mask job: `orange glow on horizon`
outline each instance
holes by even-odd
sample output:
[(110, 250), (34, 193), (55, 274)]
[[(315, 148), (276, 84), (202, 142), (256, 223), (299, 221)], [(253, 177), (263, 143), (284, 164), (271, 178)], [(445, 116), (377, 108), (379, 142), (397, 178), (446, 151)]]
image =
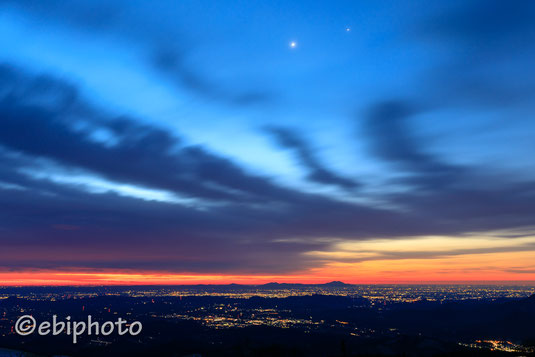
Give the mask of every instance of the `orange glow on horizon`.
[[(270, 282), (289, 283), (323, 283), (335, 280), (356, 284), (476, 283), (495, 282), (535, 282), (535, 236), (507, 239), (492, 236), (486, 237), (473, 236), (460, 239), (449, 237), (428, 237), (391, 240), (375, 240), (351, 242), (342, 242), (325, 251), (312, 251), (304, 253), (305, 259), (311, 259), (317, 263), (316, 267), (301, 272), (276, 275), (262, 274), (210, 274), (123, 270), (100, 270), (77, 268), (58, 270), (32, 269), (15, 271), (11, 270), (0, 270), (0, 286), (63, 285), (183, 285), (206, 284), (262, 284)], [(5, 255), (6, 261), (10, 255)]]
[(106, 272), (68, 272), (56, 271), (34, 272), (0, 272), (1, 285), (6, 286), (68, 285), (184, 285), (207, 284), (228, 284), (232, 283), (243, 284), (262, 284), (270, 282), (303, 283), (319, 283), (327, 281), (324, 277), (319, 277), (307, 275), (278, 276), (260, 275), (207, 275), (156, 273), (128, 273)]
[(336, 265), (324, 270), (325, 274), (277, 275), (191, 275), (160, 273), (128, 273), (106, 272), (64, 272), (60, 271), (24, 272), (0, 272), (1, 286), (62, 286), (71, 285), (75, 286), (116, 285), (185, 285), (208, 284), (227, 284), (231, 283), (257, 285), (271, 282), (315, 284), (324, 283), (335, 280), (340, 280), (346, 283), (359, 284), (386, 284), (453, 283), (503, 283), (510, 282), (535, 283), (535, 274), (514, 274), (508, 273), (487, 275), (474, 273), (470, 274), (459, 272), (445, 275), (435, 272), (407, 272), (403, 274), (385, 274), (356, 278), (348, 274), (352, 269), (345, 266)]

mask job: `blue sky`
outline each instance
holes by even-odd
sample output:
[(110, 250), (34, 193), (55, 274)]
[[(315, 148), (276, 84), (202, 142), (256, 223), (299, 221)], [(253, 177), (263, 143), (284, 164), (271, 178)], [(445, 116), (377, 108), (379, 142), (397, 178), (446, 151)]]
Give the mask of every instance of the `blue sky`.
[[(350, 1), (240, 1), (229, 3), (213, 1), (162, 1), (157, 4), (139, 1), (1, 1), (0, 6), (0, 60), (2, 64), (2, 120), (5, 131), (0, 144), (4, 169), (0, 181), (5, 204), (20, 207), (16, 218), (4, 211), (2, 239), (12, 245), (66, 244), (51, 226), (72, 226), (71, 238), (84, 239), (101, 230), (120, 247), (132, 230), (127, 222), (149, 210), (161, 213), (135, 233), (141, 248), (157, 235), (159, 245), (173, 251), (190, 250), (196, 264), (179, 263), (181, 255), (168, 257), (168, 264), (137, 264), (134, 255), (125, 253), (124, 264), (80, 262), (74, 266), (193, 271), (226, 270), (279, 271), (267, 261), (281, 250), (274, 242), (292, 239), (306, 242), (282, 249), (296, 261), (281, 272), (290, 272), (326, 263), (302, 257), (314, 249), (334, 249), (334, 242), (375, 238), (418, 237), (425, 234), (456, 235), (499, 229), (527, 229), (535, 223), (531, 217), (534, 173), (533, 161), (535, 124), (531, 99), (535, 90), (533, 5), (525, 0), (511, 5), (496, 1), (444, 1), (431, 4), (391, 1), (362, 2)], [(237, 247), (249, 240), (265, 261), (257, 266), (234, 255), (215, 263), (205, 247), (221, 236)], [(43, 220), (34, 223), (22, 196), (27, 192), (44, 206)], [(95, 200), (112, 209), (107, 219), (100, 209), (72, 203), (73, 198)], [(51, 210), (46, 193), (66, 200), (61, 209)], [(51, 253), (51, 266), (72, 267)], [(244, 214), (243, 221), (230, 222), (224, 217)], [(455, 204), (471, 208), (464, 214), (455, 211)], [(134, 213), (127, 210), (130, 200), (140, 209)], [(317, 216), (323, 217), (321, 229), (314, 228)], [(27, 268), (23, 257), (12, 264)], [(367, 223), (352, 225), (348, 216)], [(258, 232), (272, 228), (272, 238)], [(460, 196), (461, 202), (450, 202), (449, 197)], [(155, 248), (152, 257), (158, 257), (162, 249)]]

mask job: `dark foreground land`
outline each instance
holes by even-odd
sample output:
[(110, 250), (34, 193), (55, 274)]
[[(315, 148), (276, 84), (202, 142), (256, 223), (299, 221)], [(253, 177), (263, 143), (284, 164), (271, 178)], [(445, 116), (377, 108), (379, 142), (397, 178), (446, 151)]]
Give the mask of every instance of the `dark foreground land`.
[[(389, 287), (382, 291), (334, 284), (314, 288), (282, 285), (255, 287), (230, 286), (217, 288), (200, 286), (195, 289), (97, 288), (82, 288), (0, 289), (0, 356), (50, 356), (57, 355), (80, 356), (363, 356), (535, 356), (535, 295), (529, 295), (529, 289), (504, 290), (500, 297), (489, 287), (472, 294), (467, 287), (462, 289)], [(65, 334), (54, 336), (20, 336), (12, 331), (18, 317), (29, 313), (38, 321), (50, 320), (55, 313), (60, 321), (70, 315), (72, 321), (87, 321), (88, 314), (98, 321), (115, 321), (119, 316), (130, 322), (142, 321), (143, 329), (140, 335), (80, 336), (76, 344), (72, 344), (72, 337)]]

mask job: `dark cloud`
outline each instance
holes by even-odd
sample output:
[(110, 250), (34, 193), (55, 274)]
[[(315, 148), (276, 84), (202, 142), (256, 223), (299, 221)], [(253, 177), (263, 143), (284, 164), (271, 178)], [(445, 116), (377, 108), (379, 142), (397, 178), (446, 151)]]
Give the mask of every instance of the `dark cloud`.
[[(157, 259), (161, 264), (139, 262), (167, 269), (193, 270), (198, 265), (214, 270), (230, 267), (267, 271), (282, 269), (296, 270), (306, 264), (305, 260), (287, 259), (288, 264), (272, 263), (282, 255), (295, 256), (310, 248), (325, 245), (313, 242), (287, 243), (273, 241), (296, 233), (307, 237), (306, 217), (295, 216), (303, 214), (323, 215), (321, 205), (337, 206), (336, 202), (317, 196), (308, 195), (276, 186), (267, 179), (251, 175), (230, 161), (210, 153), (202, 147), (185, 146), (179, 138), (160, 128), (143, 124), (130, 118), (110, 117), (82, 100), (76, 89), (67, 83), (44, 76), (33, 77), (6, 65), (0, 71), (3, 80), (0, 90), (1, 129), (0, 134), (0, 198), (3, 209), (0, 217), (3, 246), (33, 246), (62, 247), (81, 260), (76, 266), (83, 265), (83, 252), (97, 248), (121, 253), (126, 245), (138, 248), (136, 254), (172, 255), (174, 264)], [(216, 206), (199, 208), (173, 203), (148, 201), (120, 196), (114, 193), (90, 193), (80, 184), (61, 184), (44, 177), (35, 177), (26, 172), (47, 170), (52, 174), (58, 168), (66, 172), (85, 175), (90, 173), (118, 182), (165, 190), (200, 201), (207, 200)], [(125, 267), (132, 262), (131, 253), (126, 252), (102, 263), (96, 262), (90, 266)], [(108, 141), (94, 139), (94, 133), (103, 130), (110, 136)], [(63, 252), (51, 256), (52, 264), (60, 264)], [(329, 231), (326, 224), (318, 233)], [(76, 227), (76, 229), (60, 229), (56, 227)], [(11, 264), (17, 266), (9, 253)], [(215, 262), (223, 260), (215, 269)]]
[[(67, 84), (59, 84), (48, 77), (28, 78), (7, 67), (0, 69), (0, 76), (12, 81), (4, 81), (3, 88), (4, 95), (0, 100), (2, 116), (2, 130), (0, 134), (0, 144), (4, 147), (30, 155), (54, 160), (62, 164), (88, 170), (113, 180), (168, 190), (189, 197), (236, 200), (261, 199), (272, 199), (278, 196), (289, 196), (290, 192), (272, 185), (268, 181), (248, 174), (242, 169), (228, 160), (216, 156), (201, 147), (182, 145), (179, 139), (163, 129), (145, 125), (128, 118), (109, 118), (89, 110), (81, 111), (86, 105), (77, 101), (76, 90)], [(109, 146), (97, 141), (92, 136), (96, 131), (105, 129), (116, 144)], [(44, 105), (38, 106), (40, 101), (47, 101)], [(51, 104), (55, 105), (53, 109), (45, 108)], [(12, 89), (6, 88), (13, 82)]]
[(165, 78), (207, 99), (214, 100), (234, 105), (242, 106), (246, 106), (258, 104), (266, 104), (274, 100), (274, 95), (266, 91), (254, 90), (250, 89), (246, 90), (231, 88), (219, 85), (202, 77), (186, 64), (186, 56), (181, 53), (167, 49), (157, 51), (153, 62), (155, 67), (163, 74)]
[[(441, 48), (440, 57), (430, 69), (426, 69), (413, 85), (413, 94), (408, 99), (406, 93), (384, 97), (369, 105), (363, 121), (372, 153), (378, 158), (391, 165), (401, 177), (395, 182), (409, 185), (410, 191), (389, 195), (388, 200), (415, 212), (420, 212), (422, 219), (427, 219), (429, 214), (448, 222), (457, 222), (465, 216), (464, 223), (491, 229), (507, 220), (514, 225), (532, 225), (532, 219), (524, 213), (530, 210), (534, 186), (533, 179), (526, 178), (523, 182), (500, 172), (498, 166), (461, 166), (431, 153), (432, 140), (415, 134), (413, 125), (417, 116), (427, 119), (430, 127), (443, 125), (443, 119), (434, 117), (442, 110), (453, 110), (461, 114), (450, 115), (448, 120), (456, 123), (477, 122), (477, 117), (485, 116), (485, 120), (480, 119), (478, 131), (473, 133), (459, 132), (459, 136), (489, 134), (511, 129), (510, 123), (522, 123), (522, 130), (535, 132), (535, 127), (528, 123), (534, 109), (531, 97), (535, 90), (535, 78), (531, 69), (532, 58), (535, 53), (535, 26), (532, 20), (535, 9), (534, 3), (529, 1), (508, 2), (475, 0), (449, 3), (446, 10), (433, 17), (425, 16), (422, 24), (418, 22), (419, 34), (411, 39), (421, 43), (422, 39), (432, 40), (432, 49)], [(504, 117), (499, 119), (486, 119), (490, 112), (493, 118)]]
[[(318, 260), (302, 254), (312, 250), (328, 250), (333, 241), (324, 237), (352, 240), (425, 235), (449, 235), (484, 230), (514, 228), (532, 224), (535, 207), (535, 183), (511, 184), (495, 180), (485, 185), (468, 175), (455, 175), (455, 186), (436, 185), (435, 171), (444, 176), (453, 175), (457, 169), (424, 152), (407, 130), (405, 122), (414, 110), (406, 109), (400, 104), (379, 104), (372, 109), (369, 118), (369, 131), (378, 155), (418, 177), (422, 186), (428, 180), (427, 189), (382, 195), (382, 200), (402, 209), (387, 209), (361, 204), (342, 202), (320, 195), (309, 194), (276, 185), (267, 178), (249, 174), (236, 164), (201, 147), (191, 147), (166, 130), (126, 117), (114, 118), (86, 102), (72, 85), (47, 76), (34, 77), (5, 65), (0, 71), (0, 183), (0, 238), (3, 249), (1, 255), (4, 264), (19, 269), (34, 266), (133, 269), (144, 267), (156, 270), (201, 272), (277, 273), (295, 271), (320, 264)], [(193, 199), (192, 204), (151, 201), (122, 196), (110, 191), (98, 193), (88, 191), (82, 184), (53, 182), (50, 178), (31, 175), (32, 171), (54, 173), (56, 169), (68, 174), (94, 174), (117, 182), (164, 190)], [(284, 131), (277, 131), (282, 145), (296, 150), (309, 169), (322, 169), (305, 142)], [(109, 140), (99, 140), (95, 133), (105, 131)], [(342, 184), (331, 176), (328, 184)]]
[(470, 0), (472, 1), (454, 2), (445, 10), (433, 17), (426, 19), (419, 29), (418, 41), (425, 39), (431, 41), (435, 47), (443, 47), (444, 51), (437, 65), (425, 74), (420, 84), (429, 101), (438, 106), (477, 107), (486, 110), (490, 108), (494, 110), (510, 107), (520, 109), (524, 107), (533, 110), (531, 98), (535, 92), (535, 77), (531, 68), (535, 54), (535, 24), (532, 20), (535, 16), (535, 4), (531, 1)]
[(378, 157), (392, 164), (412, 176), (406, 181), (425, 186), (431, 186), (435, 188), (449, 184), (457, 180), (459, 175), (463, 172), (462, 168), (444, 162), (440, 159), (423, 150), (421, 140), (413, 136), (409, 121), (411, 117), (423, 111), (419, 107), (407, 101), (401, 100), (385, 100), (374, 104), (370, 107), (365, 115), (365, 131), (371, 139), (372, 152)]
[(532, 20), (535, 15), (535, 5), (532, 1), (524, 0), (509, 2), (497, 0), (472, 0), (459, 2), (448, 11), (438, 16), (427, 26), (433, 33), (458, 42), (466, 42), (471, 44), (475, 49), (490, 48), (496, 49), (496, 44), (503, 44), (512, 49), (535, 35), (535, 25)]
[(159, 21), (154, 18), (166, 18), (176, 11), (176, 2), (161, 2), (158, 6), (146, 5), (138, 3), (142, 11), (132, 11), (132, 4), (128, 1), (79, 1), (66, 3), (61, 1), (40, 2), (31, 0), (16, 1), (2, 0), (0, 5), (9, 6), (16, 9), (21, 9), (27, 14), (37, 15), (39, 19), (43, 17), (54, 20), (54, 23), (78, 29), (84, 31), (90, 31), (92, 35), (98, 34), (104, 37), (117, 36), (135, 44), (135, 47), (143, 52), (143, 56), (156, 72), (171, 83), (181, 89), (185, 89), (195, 95), (207, 100), (238, 107), (265, 104), (275, 101), (275, 94), (266, 89), (259, 89), (259, 83), (242, 83), (235, 81), (231, 83), (216, 83), (198, 67), (188, 61), (188, 56), (193, 48), (193, 44), (174, 22)]
[(6, 5), (15, 8), (21, 8), (28, 11), (40, 14), (50, 19), (65, 22), (72, 26), (82, 27), (94, 30), (104, 30), (121, 21), (121, 15), (125, 9), (125, 2), (120, 0), (112, 2), (99, 0), (91, 1), (81, 1), (65, 2), (57, 0), (52, 0), (45, 3), (37, 0), (1, 0), (0, 4), (6, 6)]
[(310, 181), (322, 184), (334, 185), (346, 190), (353, 190), (360, 187), (360, 183), (353, 179), (347, 178), (337, 174), (326, 168), (315, 155), (314, 150), (299, 134), (294, 131), (288, 129), (277, 127), (268, 127), (264, 130), (275, 138), (276, 142), (282, 147), (293, 151), (301, 164), (309, 172), (307, 177)]
[[(62, 267), (131, 269), (148, 268), (155, 270), (203, 272), (235, 272), (241, 269), (251, 272), (268, 272), (301, 269), (308, 264), (305, 260), (289, 259), (311, 248), (323, 246), (317, 243), (294, 243), (274, 242), (260, 234), (252, 236), (257, 228), (269, 230), (270, 218), (261, 219), (265, 212), (255, 212), (254, 208), (232, 205), (208, 210), (162, 202), (142, 200), (123, 196), (110, 192), (91, 193), (76, 185), (58, 184), (45, 179), (36, 179), (19, 172), (21, 168), (31, 167), (32, 159), (10, 160), (4, 153), (0, 159), (3, 168), (0, 172), (0, 181), (6, 183), (17, 182), (17, 188), (0, 186), (0, 239), (3, 248), (0, 256), (4, 265), (14, 269), (33, 267), (51, 268)], [(288, 257), (286, 264), (272, 263), (282, 256)]]
[(535, 197), (535, 181), (528, 179), (522, 182), (509, 179), (506, 174), (498, 174), (493, 167), (463, 166), (450, 164), (425, 150), (430, 144), (425, 137), (415, 137), (409, 121), (415, 116), (424, 114), (432, 116), (432, 112), (426, 112), (423, 105), (417, 106), (408, 101), (396, 100), (385, 100), (371, 105), (364, 120), (365, 130), (368, 135), (372, 153), (378, 158), (392, 165), (402, 176), (395, 181), (411, 187), (400, 192), (385, 194), (385, 200), (419, 216), (421, 221), (432, 220), (439, 231), (450, 225), (479, 227), (475, 230), (493, 230), (505, 223), (519, 227), (533, 225), (533, 218), (527, 213), (535, 208), (533, 201)]

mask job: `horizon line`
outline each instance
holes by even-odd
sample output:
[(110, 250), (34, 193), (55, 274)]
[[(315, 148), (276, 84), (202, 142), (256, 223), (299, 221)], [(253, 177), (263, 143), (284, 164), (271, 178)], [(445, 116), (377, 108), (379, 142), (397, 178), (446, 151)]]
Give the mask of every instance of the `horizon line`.
[(43, 287), (179, 287), (212, 286), (228, 286), (232, 285), (243, 286), (263, 286), (271, 284), (288, 285), (306, 285), (310, 286), (319, 285), (326, 285), (332, 283), (340, 283), (349, 286), (380, 285), (514, 285), (518, 284), (531, 285), (535, 285), (535, 280), (510, 280), (506, 281), (492, 280), (480, 280), (476, 281), (423, 281), (419, 282), (413, 281), (388, 282), (348, 283), (341, 281), (330, 281), (314, 283), (298, 282), (282, 282), (252, 283), (248, 284), (231, 282), (227, 283), (174, 283), (144, 284), (113, 283), (99, 284), (87, 283), (89, 284), (74, 284), (70, 283), (64, 284), (4, 284), (0, 285), (0, 289), (5, 288), (20, 288)]

